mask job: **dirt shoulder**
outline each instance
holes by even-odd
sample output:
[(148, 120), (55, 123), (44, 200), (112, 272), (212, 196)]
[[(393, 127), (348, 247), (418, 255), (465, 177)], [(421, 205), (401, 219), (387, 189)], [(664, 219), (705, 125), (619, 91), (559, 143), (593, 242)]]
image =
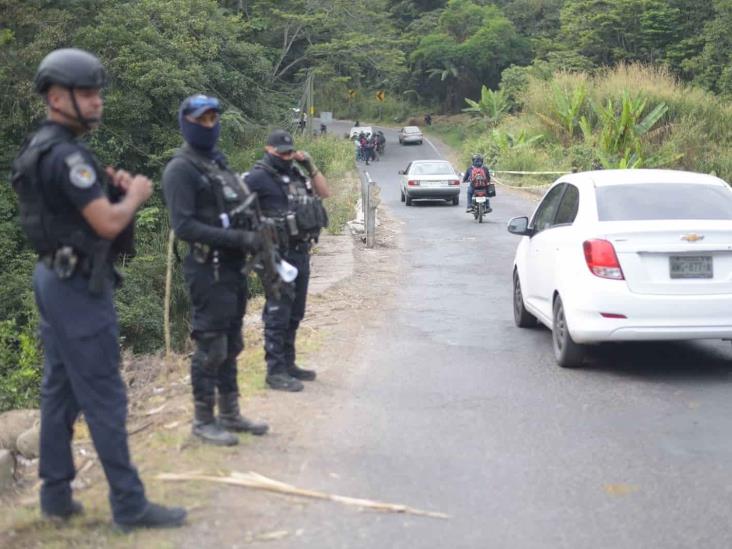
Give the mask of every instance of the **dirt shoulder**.
[(242, 436), (239, 447), (219, 448), (203, 445), (190, 436), (192, 410), (188, 356), (125, 358), (123, 371), (129, 386), (130, 411), (128, 424), (132, 456), (144, 480), (149, 498), (166, 503), (185, 505), (190, 511), (188, 525), (177, 531), (144, 531), (122, 536), (111, 528), (105, 481), (83, 421), (76, 425), (74, 446), (78, 475), (75, 485), (76, 496), (85, 504), (86, 515), (61, 528), (40, 520), (37, 502), (37, 461), (27, 462), (20, 469), (22, 477), (17, 489), (0, 502), (0, 546), (25, 547), (201, 547), (211, 542), (211, 533), (226, 545), (269, 538), (271, 520), (299, 503), (281, 496), (196, 482), (172, 483), (154, 479), (157, 474), (167, 472), (199, 472), (216, 475), (233, 471), (254, 471), (277, 478), (277, 471), (302, 465), (291, 457), (307, 446), (318, 444), (312, 434), (319, 421), (349, 395), (344, 394), (344, 381), (354, 363), (351, 359), (353, 344), (372, 319), (381, 315), (392, 294), (399, 269), (399, 225), (382, 209), (376, 247), (367, 250), (357, 235), (324, 235), (314, 252), (307, 312), (298, 334), (299, 365), (317, 370), (319, 378), (298, 395), (265, 390), (261, 315), (262, 299), (251, 301), (245, 321), (246, 350), (240, 355), (239, 369), (243, 414), (269, 422), (272, 431), (264, 437)]

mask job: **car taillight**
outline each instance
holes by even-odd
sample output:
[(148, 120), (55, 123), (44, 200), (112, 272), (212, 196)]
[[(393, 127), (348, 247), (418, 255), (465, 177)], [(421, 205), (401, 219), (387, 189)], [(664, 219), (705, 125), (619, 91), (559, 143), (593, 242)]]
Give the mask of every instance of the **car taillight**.
[(586, 263), (591, 272), (598, 277), (617, 280), (624, 280), (624, 276), (612, 243), (606, 240), (596, 239), (584, 241), (583, 246)]
[(409, 180), (407, 184), (409, 185), (407, 186), (419, 186), (419, 181), (413, 180)]
[(449, 183), (449, 185), (454, 186), (458, 186), (460, 185), (460, 181), (458, 180), (450, 180)]

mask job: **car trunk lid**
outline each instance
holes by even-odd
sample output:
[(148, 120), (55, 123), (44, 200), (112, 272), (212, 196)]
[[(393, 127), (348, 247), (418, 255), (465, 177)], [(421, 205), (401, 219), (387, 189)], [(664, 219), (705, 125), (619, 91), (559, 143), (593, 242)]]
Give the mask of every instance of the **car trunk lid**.
[(732, 220), (672, 220), (674, 221), (612, 222), (602, 223), (606, 239), (612, 242), (630, 291), (640, 294), (675, 295), (708, 295), (732, 293)]

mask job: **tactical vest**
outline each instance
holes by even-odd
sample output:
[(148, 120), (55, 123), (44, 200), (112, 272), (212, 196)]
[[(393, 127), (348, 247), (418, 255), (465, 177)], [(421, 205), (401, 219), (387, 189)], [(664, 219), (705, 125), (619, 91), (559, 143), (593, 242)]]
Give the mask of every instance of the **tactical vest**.
[(57, 212), (47, 201), (39, 171), (41, 159), (56, 145), (73, 140), (64, 129), (54, 124), (44, 126), (25, 141), (19, 154), (13, 162), (12, 185), (18, 196), (20, 224), (35, 251), (41, 256), (52, 253), (63, 246), (70, 246), (84, 254), (90, 256), (94, 254), (101, 239), (76, 211)]
[[(191, 164), (201, 176), (211, 192), (203, 201), (197, 200), (195, 216), (201, 222), (215, 227), (226, 228), (231, 227), (244, 230), (253, 230), (249, 223), (248, 208), (252, 207), (256, 198), (243, 181), (222, 162), (211, 159), (202, 155), (185, 144), (174, 156), (185, 160)], [(206, 255), (206, 261), (210, 253), (209, 246), (198, 243), (191, 242), (192, 249), (197, 250), (201, 257)], [(224, 254), (243, 258), (243, 251), (226, 250)]]
[[(277, 183), (285, 187), (288, 198), (288, 211), (285, 215), (284, 222), (284, 227), (291, 242), (317, 242), (322, 229), (327, 227), (329, 222), (327, 214), (320, 198), (315, 194), (310, 180), (295, 166), (296, 177), (294, 178), (279, 173), (272, 167), (259, 160), (254, 166), (268, 172)], [(272, 217), (282, 225), (282, 212)]]

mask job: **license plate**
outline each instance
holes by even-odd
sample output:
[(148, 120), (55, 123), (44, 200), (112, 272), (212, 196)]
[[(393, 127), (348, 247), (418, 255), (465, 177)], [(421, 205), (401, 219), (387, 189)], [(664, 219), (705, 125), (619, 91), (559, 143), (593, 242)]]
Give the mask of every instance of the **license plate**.
[(713, 261), (712, 256), (670, 256), (670, 279), (686, 279), (697, 278), (706, 279), (713, 278)]
[(421, 182), (421, 186), (428, 187), (439, 187), (443, 186), (447, 183), (443, 181), (426, 181), (422, 183)]
[(477, 203), (485, 203), (486, 201), (486, 197), (475, 197), (476, 204)]

